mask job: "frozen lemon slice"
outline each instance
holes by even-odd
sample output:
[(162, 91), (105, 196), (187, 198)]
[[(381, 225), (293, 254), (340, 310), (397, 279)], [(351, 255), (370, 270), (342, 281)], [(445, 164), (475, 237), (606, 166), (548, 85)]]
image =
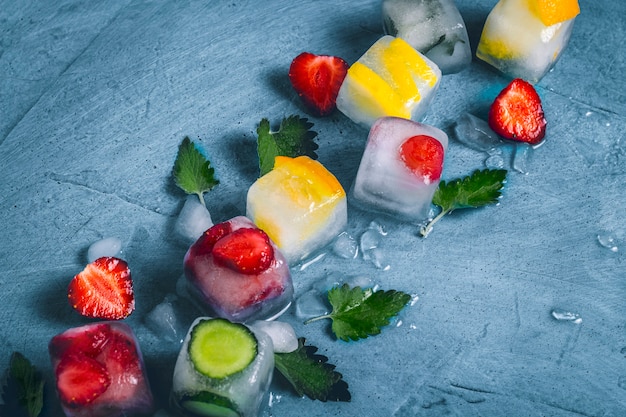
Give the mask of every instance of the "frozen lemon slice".
[(266, 232), (285, 256), (290, 264), (297, 263), (327, 244), (344, 229), (347, 222), (347, 208), (345, 192), (338, 180), (320, 163), (306, 156), (292, 158), (280, 156), (276, 158), (273, 170), (261, 177), (250, 187), (247, 197), (247, 215), (258, 227)]
[(580, 13), (579, 5), (577, 0), (528, 0), (530, 10), (537, 15), (544, 25), (549, 26), (572, 19)]
[(422, 118), (438, 86), (442, 73), (435, 64), (402, 39), (387, 35), (382, 37), (368, 49), (364, 55), (350, 67), (337, 97), (337, 108), (355, 122), (370, 126), (380, 117), (391, 116), (415, 120)]

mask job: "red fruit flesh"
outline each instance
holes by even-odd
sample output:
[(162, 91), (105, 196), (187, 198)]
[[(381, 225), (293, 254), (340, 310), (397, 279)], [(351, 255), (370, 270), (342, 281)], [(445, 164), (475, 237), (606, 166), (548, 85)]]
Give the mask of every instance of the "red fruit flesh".
[(60, 357), (70, 351), (76, 351), (88, 356), (94, 358), (100, 354), (104, 346), (107, 342), (111, 335), (111, 331), (109, 326), (105, 324), (96, 324), (89, 327), (76, 334), (70, 331), (60, 334), (52, 338), (49, 345), (49, 350), (52, 356)]
[(425, 135), (418, 135), (408, 138), (400, 147), (400, 157), (409, 170), (421, 178), (427, 184), (440, 179), (443, 168), (444, 154), (444, 149), (442, 144), (435, 138)]
[(205, 231), (201, 237), (192, 245), (193, 255), (195, 256), (199, 256), (211, 253), (216, 242), (220, 239), (233, 231), (230, 222), (224, 222), (215, 225)]
[(490, 107), (488, 122), (491, 128), (502, 137), (512, 140), (532, 144), (537, 144), (544, 138), (547, 124), (542, 107), (541, 100), (535, 89), (530, 83), (518, 78), (514, 80), (500, 92)]
[(293, 87), (305, 104), (315, 115), (324, 116), (331, 114), (336, 107), (336, 100), (339, 90), (348, 70), (349, 66), (342, 58), (333, 56), (312, 54), (307, 52), (303, 52), (292, 61), (289, 71), (289, 77)]
[(240, 228), (225, 236), (216, 242), (212, 251), (215, 262), (219, 264), (244, 274), (253, 275), (261, 273), (270, 267), (274, 257), (274, 252), (269, 239), (266, 233), (259, 229), (247, 228)]
[(82, 315), (87, 317), (114, 320), (122, 319), (128, 317), (134, 309), (134, 295), (130, 271), (126, 262), (120, 259), (112, 257), (103, 257), (87, 265), (83, 271), (76, 275), (70, 283), (68, 289), (68, 296), (71, 306)]
[(73, 352), (64, 355), (56, 368), (56, 375), (57, 391), (62, 402), (69, 407), (80, 407), (88, 404), (100, 396), (107, 390), (111, 383), (109, 375), (105, 367), (100, 363), (94, 359), (77, 352)]

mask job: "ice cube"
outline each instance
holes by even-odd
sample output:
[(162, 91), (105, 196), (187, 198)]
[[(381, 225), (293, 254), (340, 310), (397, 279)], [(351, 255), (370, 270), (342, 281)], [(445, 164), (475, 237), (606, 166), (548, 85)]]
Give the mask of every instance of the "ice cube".
[(290, 265), (294, 265), (304, 260), (327, 245), (344, 230), (347, 224), (347, 205), (345, 192), (338, 180), (319, 162), (304, 155), (296, 158), (276, 157), (274, 169), (258, 179), (249, 189), (247, 196), (247, 216), (260, 228), (268, 234), (285, 256)]
[(575, 18), (579, 11), (578, 0), (564, 0), (549, 2), (534, 0), (500, 0), (490, 12), (485, 23), (476, 52), (477, 57), (513, 78), (522, 78), (531, 83), (537, 83), (555, 64), (569, 42)]
[(207, 208), (201, 203), (196, 195), (188, 195), (183, 207), (177, 218), (174, 228), (175, 232), (187, 243), (190, 244), (199, 238), (203, 232), (213, 226), (213, 222), (210, 214)]
[(490, 152), (504, 143), (500, 138), (490, 127), (488, 122), (469, 113), (464, 113), (458, 120), (455, 125), (454, 130), (457, 139), (462, 143), (471, 148), (479, 151)]
[(92, 263), (99, 258), (104, 257), (120, 257), (122, 252), (122, 242), (120, 238), (114, 237), (107, 237), (92, 243), (88, 249), (87, 256), (88, 263)]
[[(448, 143), (448, 137), (443, 131), (428, 125), (399, 118), (388, 117), (380, 119), (372, 126), (351, 193), (354, 202), (368, 209), (393, 215), (404, 221), (419, 222), (424, 220), (428, 217), (433, 196), (438, 186), (441, 171), (443, 167), (443, 161), (425, 160), (423, 175), (408, 166), (403, 153), (403, 147), (411, 138), (425, 136), (440, 144), (440, 152), (445, 153)], [(430, 166), (436, 161), (435, 167)]]
[(138, 343), (130, 327), (123, 322), (98, 322), (70, 329), (53, 337), (49, 344), (49, 352), (55, 375), (55, 381), (63, 410), (68, 417), (103, 417), (129, 415), (149, 415), (153, 410), (153, 399), (146, 374), (142, 356)]
[[(266, 333), (245, 327), (252, 332), (256, 341), (256, 354), (250, 363), (242, 370), (224, 377), (212, 377), (200, 372), (190, 357), (189, 348), (192, 333), (197, 326), (205, 321), (215, 320), (207, 317), (201, 317), (196, 319), (190, 328), (178, 356), (174, 370), (172, 389), (172, 397), (176, 406), (184, 413), (196, 416), (217, 416), (228, 415), (244, 417), (253, 417), (257, 416), (261, 402), (270, 385), (274, 366), (274, 355), (272, 341)], [(205, 343), (210, 344), (215, 342), (212, 338), (207, 338)]]
[[(217, 224), (205, 232), (188, 250), (184, 260), (184, 269), (190, 294), (202, 304), (208, 312), (233, 321), (242, 321), (267, 319), (285, 311), (293, 299), (293, 285), (287, 261), (275, 244), (246, 217), (240, 215), (222, 223)], [(216, 258), (215, 247), (227, 248), (228, 258), (223, 254)], [(250, 259), (258, 260), (262, 264), (256, 265), (250, 264)], [(249, 254), (259, 254), (260, 258), (248, 258)]]
[(337, 96), (337, 108), (355, 122), (369, 128), (379, 117), (394, 116), (419, 121), (425, 114), (438, 88), (441, 77), (441, 72), (437, 65), (400, 38), (386, 35), (373, 44), (349, 69)]
[[(246, 217), (238, 216), (210, 228), (189, 248), (184, 259), (184, 270), (190, 292), (210, 313), (234, 321), (242, 321), (265, 319), (273, 317), (282, 312), (291, 304), (293, 296), (293, 287), (290, 271), (285, 257), (272, 241)], [(220, 248), (219, 256), (216, 256), (216, 248)]]
[(251, 324), (251, 328), (257, 331), (265, 332), (272, 340), (274, 352), (279, 353), (288, 353), (298, 349), (298, 339), (292, 326), (288, 323), (280, 321), (270, 321), (262, 320), (260, 321), (256, 321)]
[(383, 24), (385, 32), (390, 35), (402, 38), (417, 50), (436, 63), (443, 74), (457, 73), (467, 67), (471, 62), (472, 58), (469, 39), (464, 21), (453, 0), (383, 0), (382, 5)]

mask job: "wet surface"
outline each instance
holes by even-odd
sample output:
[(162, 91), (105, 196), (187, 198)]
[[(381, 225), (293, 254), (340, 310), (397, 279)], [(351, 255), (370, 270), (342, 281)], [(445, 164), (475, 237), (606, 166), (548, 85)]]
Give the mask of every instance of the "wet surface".
[[(291, 60), (302, 51), (338, 55), (353, 63), (382, 33), (380, 2), (289, 2), (212, 1), (4, 1), (0, 1), (0, 213), (3, 226), (0, 253), (0, 369), (5, 369), (12, 351), (22, 351), (53, 381), (46, 345), (53, 335), (87, 322), (70, 309), (65, 296), (68, 281), (85, 266), (89, 245), (103, 238), (118, 237), (135, 282), (137, 309), (127, 320), (139, 338), (159, 406), (165, 408), (178, 346), (175, 338), (158, 337), (145, 322), (154, 308), (176, 292), (186, 247), (172, 232), (185, 199), (170, 176), (178, 146), (186, 135), (204, 148), (222, 183), (204, 197), (215, 223), (244, 213), (246, 190), (257, 177), (256, 128), (262, 117), (276, 123), (289, 114), (307, 115), (286, 76)], [(426, 239), (419, 237), (419, 228), (349, 206), (348, 237), (359, 243), (373, 221), (383, 229), (374, 252), (353, 256), (351, 248), (332, 251), (292, 272), (297, 294), (309, 294), (336, 278), (409, 292), (416, 299), (383, 334), (351, 344), (334, 339), (323, 321), (304, 325), (293, 307), (283, 318), (333, 362), (351, 387), (351, 403), (323, 403), (299, 398), (278, 381), (273, 386), (262, 416), (325, 415), (426, 416), (452, 415), (475, 416), (621, 416), (626, 411), (626, 274), (624, 264), (626, 245), (626, 141), (625, 24), (626, 2), (582, 2), (569, 46), (553, 70), (537, 84), (548, 122), (546, 142), (538, 149), (517, 149), (508, 143), (499, 148), (497, 163), (510, 173), (499, 205), (454, 212), (440, 221)], [(468, 147), (454, 138), (454, 123), (466, 113), (485, 118), (489, 104), (509, 80), (476, 59), (464, 72), (445, 76), (424, 121), (446, 131), (451, 138), (442, 178), (453, 179), (484, 167), (490, 154)], [(368, 132), (337, 112), (329, 118), (309, 117), (318, 133), (319, 159), (349, 190)], [(457, 1), (475, 50), (484, 20), (495, 1)], [(196, 313), (187, 303), (172, 303), (174, 307), (186, 306), (179, 319), (188, 322)], [(45, 414), (56, 416), (60, 408), (49, 394)]]

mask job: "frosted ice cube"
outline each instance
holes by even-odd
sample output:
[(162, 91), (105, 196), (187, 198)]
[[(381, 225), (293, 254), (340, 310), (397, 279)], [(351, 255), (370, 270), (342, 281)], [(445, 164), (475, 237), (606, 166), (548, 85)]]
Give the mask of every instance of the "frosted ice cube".
[[(58, 383), (59, 378), (63, 378), (62, 389), (66, 392), (60, 396), (62, 407), (67, 417), (103, 417), (129, 415), (148, 415), (154, 410), (154, 403), (140, 349), (135, 335), (127, 324), (119, 322), (96, 322), (86, 325), (69, 329), (53, 337), (48, 345), (53, 371), (57, 380), (57, 388), (61, 393), (61, 387)], [(70, 398), (74, 392), (85, 393), (81, 372), (85, 362), (89, 363), (89, 369), (98, 369), (109, 379), (109, 385), (105, 389), (83, 404), (63, 399)], [(63, 370), (67, 371), (65, 375), (59, 374)], [(94, 378), (91, 372), (88, 377)]]
[(417, 50), (437, 64), (443, 74), (447, 74), (459, 72), (470, 64), (472, 58), (469, 39), (464, 21), (453, 0), (383, 0), (382, 5), (383, 23), (385, 32), (390, 35), (402, 38)]
[(187, 243), (191, 243), (198, 239), (202, 234), (202, 233), (214, 225), (210, 214), (207, 208), (201, 203), (196, 195), (188, 195), (183, 207), (177, 218), (174, 228), (175, 232)]
[(253, 322), (250, 327), (257, 331), (261, 331), (266, 333), (272, 340), (274, 352), (279, 353), (288, 353), (298, 349), (298, 340), (295, 331), (291, 325), (285, 322), (277, 321), (269, 321), (263, 320)]
[(404, 119), (388, 117), (379, 119), (371, 128), (368, 139), (351, 193), (354, 201), (365, 208), (393, 215), (402, 220), (417, 222), (423, 221), (428, 217), (433, 196), (439, 184), (439, 178), (431, 179), (414, 174), (403, 161), (400, 155), (400, 148), (409, 138), (420, 135), (425, 135), (434, 138), (440, 142), (445, 152), (448, 144), (448, 137), (444, 132), (434, 127)]
[(219, 407), (221, 412), (232, 411), (232, 415), (243, 417), (256, 417), (263, 398), (268, 389), (271, 382), (274, 365), (274, 354), (272, 342), (269, 336), (265, 332), (252, 330), (257, 341), (257, 355), (247, 367), (239, 372), (220, 379), (207, 377), (196, 370), (189, 356), (189, 343), (192, 330), (199, 323), (204, 320), (211, 320), (207, 317), (199, 317), (192, 324), (186, 336), (178, 356), (174, 370), (172, 386), (172, 396), (176, 405), (183, 410), (189, 407), (191, 412), (198, 416), (227, 415), (231, 414), (210, 414), (210, 410)]
[(216, 261), (212, 252), (213, 247), (216, 242), (211, 240), (214, 233), (218, 236), (217, 242), (240, 229), (258, 229), (250, 219), (243, 216), (238, 216), (212, 227), (190, 247), (184, 258), (184, 271), (190, 294), (201, 303), (208, 312), (233, 321), (248, 321), (275, 317), (286, 310), (293, 298), (293, 287), (290, 271), (285, 257), (270, 239), (270, 244), (273, 249), (273, 257), (268, 268), (256, 273), (244, 273)]
[(122, 242), (120, 238), (114, 237), (107, 237), (92, 243), (88, 249), (87, 255), (88, 263), (90, 263), (96, 260), (101, 257), (120, 257), (122, 252)]
[(437, 90), (441, 77), (441, 72), (437, 65), (402, 39), (386, 35), (373, 44), (349, 69), (337, 96), (337, 108), (355, 122), (369, 128), (379, 117), (390, 116), (399, 117), (419, 121), (424, 116)]
[(567, 45), (573, 28), (574, 18), (549, 24), (544, 23), (536, 10), (532, 10), (531, 1), (527, 0), (500, 0), (491, 11), (486, 20), (476, 52), (477, 57), (513, 78), (522, 78), (532, 83), (537, 83), (555, 64)]
[(345, 192), (338, 181), (321, 163), (305, 156), (295, 158), (277, 157), (273, 170), (261, 177), (249, 188), (247, 196), (247, 216), (260, 228), (268, 234), (285, 256), (290, 265), (294, 265), (304, 260), (330, 243), (347, 226), (347, 204)]

